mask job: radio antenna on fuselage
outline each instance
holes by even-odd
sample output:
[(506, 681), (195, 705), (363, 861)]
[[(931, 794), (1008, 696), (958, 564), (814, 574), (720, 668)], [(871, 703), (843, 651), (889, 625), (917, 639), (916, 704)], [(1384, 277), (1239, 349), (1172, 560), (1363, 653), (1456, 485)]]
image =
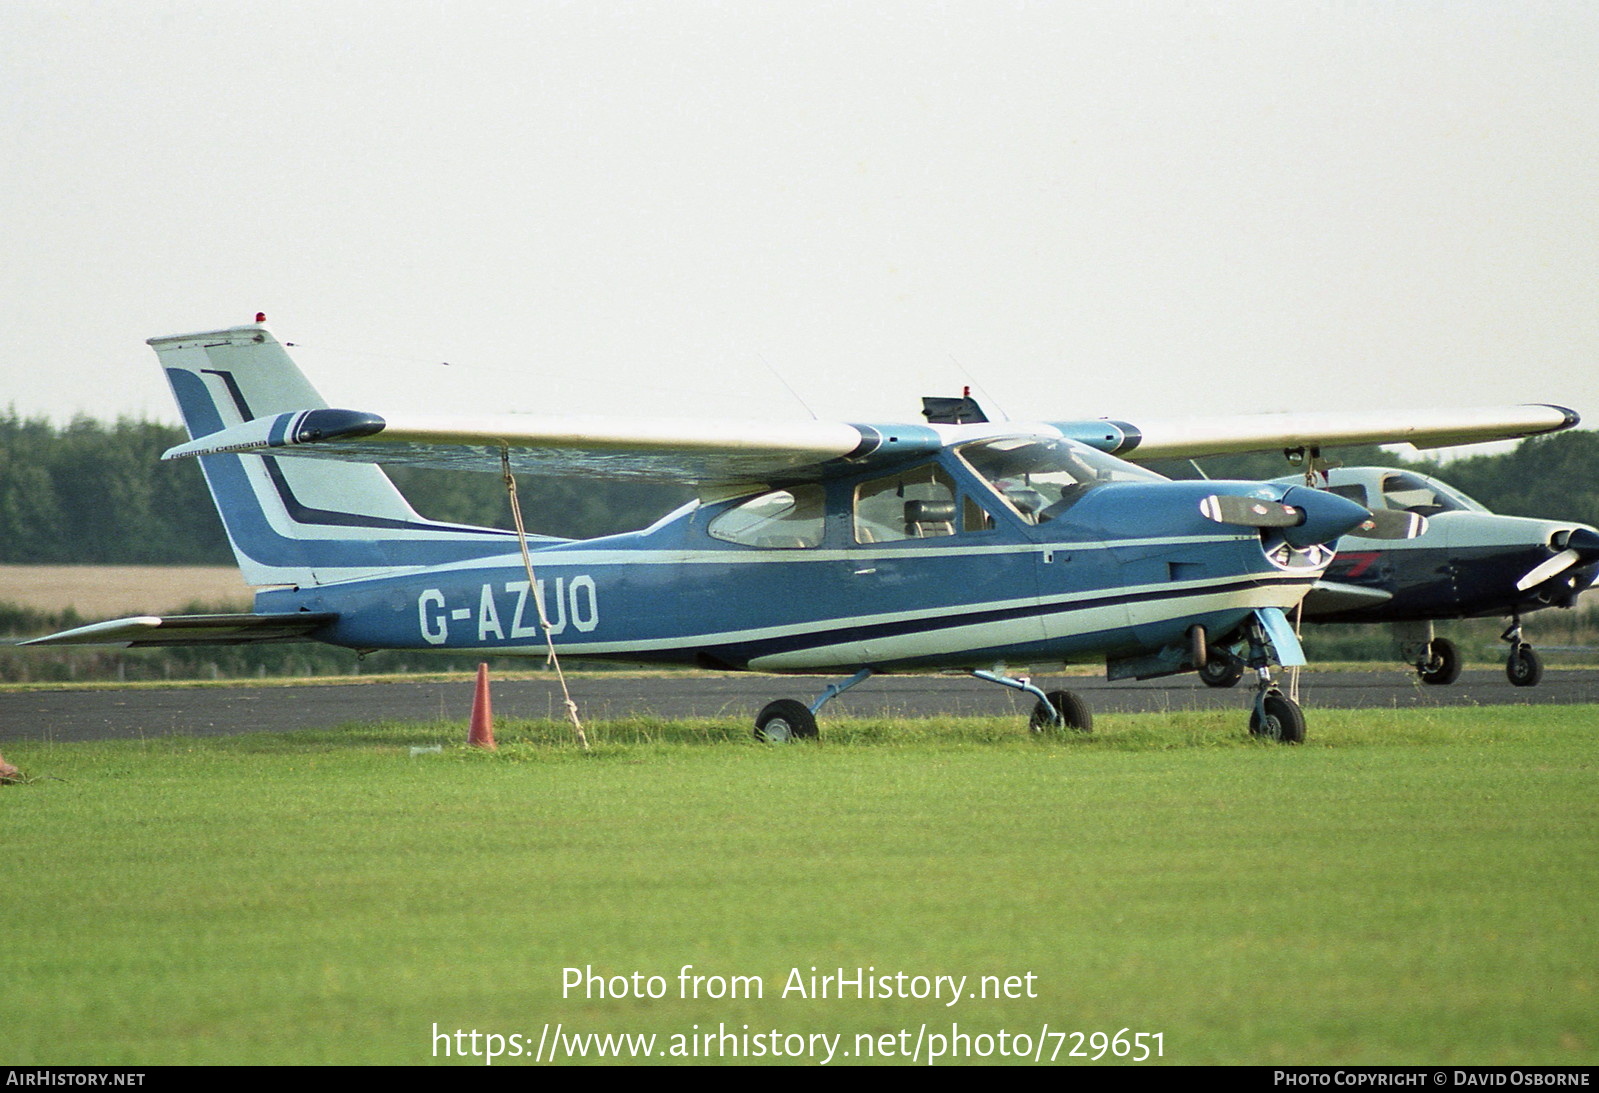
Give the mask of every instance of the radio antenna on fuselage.
[(762, 354), (758, 353), (758, 358), (777, 380), (814, 420), (819, 420), (818, 416), (799, 394), (786, 380), (776, 367)]
[(984, 406), (991, 408), (1001, 420), (1010, 421), (1011, 417), (968, 368), (952, 352), (949, 359), (959, 368), (970, 384), (980, 395)]

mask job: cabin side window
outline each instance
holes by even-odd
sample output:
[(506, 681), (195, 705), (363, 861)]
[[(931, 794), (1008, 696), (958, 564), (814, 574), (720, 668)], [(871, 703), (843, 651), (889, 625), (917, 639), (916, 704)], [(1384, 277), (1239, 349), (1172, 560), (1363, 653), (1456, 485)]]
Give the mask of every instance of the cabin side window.
[(1478, 506), (1462, 495), (1457, 497), (1446, 491), (1441, 484), (1408, 472), (1396, 472), (1384, 476), (1382, 483), (1384, 502), (1389, 509), (1408, 511), (1428, 518), (1441, 512), (1462, 510)]
[(715, 517), (706, 529), (713, 538), (742, 545), (768, 549), (802, 549), (820, 546), (825, 528), (825, 492), (820, 485), (807, 485), (772, 491), (752, 497)]
[(956, 533), (959, 513), (954, 483), (949, 475), (936, 465), (928, 465), (861, 484), (856, 488), (854, 507), (855, 540), (860, 543), (879, 543), (948, 536)]
[(1345, 498), (1365, 507), (1371, 508), (1368, 502), (1366, 487), (1360, 484), (1348, 484), (1346, 485), (1330, 485), (1323, 487), (1326, 491)]

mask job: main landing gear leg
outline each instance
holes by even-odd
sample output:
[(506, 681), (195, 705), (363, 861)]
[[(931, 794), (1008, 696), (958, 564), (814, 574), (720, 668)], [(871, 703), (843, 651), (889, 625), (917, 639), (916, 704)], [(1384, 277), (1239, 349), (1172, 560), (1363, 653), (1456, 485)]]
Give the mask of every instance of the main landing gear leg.
[(1511, 684), (1520, 687), (1536, 686), (1541, 680), (1543, 673), (1543, 664), (1541, 658), (1528, 642), (1523, 641), (1519, 614), (1513, 614), (1510, 627), (1501, 635), (1501, 640), (1509, 643), (1510, 649), (1506, 663), (1506, 674)]
[(1249, 731), (1255, 736), (1284, 743), (1302, 743), (1305, 737), (1305, 720), (1301, 708), (1291, 699), (1284, 695), (1272, 680), (1265, 636), (1259, 623), (1252, 620), (1248, 628), (1249, 651), (1247, 664), (1255, 670), (1258, 681), (1254, 704), (1249, 723)]
[(1045, 692), (1034, 686), (1026, 676), (1015, 678), (984, 670), (972, 670), (971, 674), (977, 678), (1031, 694), (1040, 700), (1029, 718), (1029, 730), (1035, 734), (1050, 729), (1068, 728), (1085, 733), (1092, 732), (1092, 716), (1087, 704), (1070, 691)]
[(755, 739), (765, 742), (783, 742), (792, 739), (817, 737), (819, 733), (816, 716), (829, 701), (872, 675), (872, 669), (862, 669), (845, 682), (830, 684), (819, 698), (808, 707), (798, 701), (790, 699), (779, 699), (765, 706), (756, 719), (754, 730)]

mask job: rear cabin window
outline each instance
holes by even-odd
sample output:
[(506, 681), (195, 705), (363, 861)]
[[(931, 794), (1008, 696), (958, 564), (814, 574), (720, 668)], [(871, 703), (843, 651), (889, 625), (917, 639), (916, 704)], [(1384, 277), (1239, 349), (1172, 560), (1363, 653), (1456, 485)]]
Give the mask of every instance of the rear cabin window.
[(825, 530), (825, 492), (821, 486), (808, 485), (772, 491), (751, 498), (722, 513), (711, 521), (707, 530), (712, 537), (741, 545), (770, 549), (802, 549), (820, 546)]

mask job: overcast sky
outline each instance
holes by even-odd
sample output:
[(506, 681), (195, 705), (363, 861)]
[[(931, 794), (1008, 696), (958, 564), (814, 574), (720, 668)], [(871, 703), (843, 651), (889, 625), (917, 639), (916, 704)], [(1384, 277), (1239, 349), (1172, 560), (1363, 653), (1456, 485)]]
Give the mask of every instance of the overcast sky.
[(542, 2), (134, 2), (0, 1), (0, 369), (0, 406), (63, 420), (78, 412), (176, 420), (146, 337), (246, 323), (261, 309), (334, 405), (446, 412), (517, 411), (915, 420), (919, 396), (971, 385), (1013, 418), (1564, 402), (1599, 423), (1599, 6), (1592, 3), (1220, 3)]

